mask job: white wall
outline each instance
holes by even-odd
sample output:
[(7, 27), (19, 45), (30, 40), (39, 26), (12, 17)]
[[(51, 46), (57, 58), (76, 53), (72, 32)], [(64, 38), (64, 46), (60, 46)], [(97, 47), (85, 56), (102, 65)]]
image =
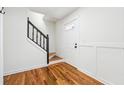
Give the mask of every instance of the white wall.
[[(75, 65), (76, 64), (77, 67), (84, 72), (100, 80), (105, 83), (114, 84), (124, 84), (124, 25), (123, 27), (124, 21), (124, 8), (80, 8), (72, 14), (61, 20), (56, 23), (56, 46), (57, 54), (65, 58), (65, 59), (69, 58), (67, 54), (67, 57), (62, 55), (66, 55), (66, 52), (61, 49), (65, 48), (61, 45), (65, 44), (64, 40), (66, 32), (67, 31), (63, 31), (63, 25), (71, 20), (75, 17), (78, 17), (80, 21), (79, 22), (79, 31), (77, 31), (79, 35), (79, 53), (76, 55), (79, 55), (79, 60), (78, 60), (74, 63), (75, 62), (68, 62)], [(70, 39), (65, 39), (69, 41), (68, 42), (72, 40)], [(61, 44), (60, 42), (61, 40)]]
[[(28, 8), (5, 8), (6, 14), (4, 16), (4, 34), (4, 75), (10, 74), (18, 72), (21, 72), (30, 69), (40, 67), (46, 66), (47, 61), (46, 54), (47, 53), (45, 53), (37, 48), (37, 47), (28, 42), (27, 37), (27, 19), (29, 10), (26, 9)], [(52, 26), (51, 27), (52, 29)]]
[(123, 32), (124, 28), (123, 26), (124, 20), (124, 11), (123, 13), (124, 8), (82, 8), (81, 11), (81, 30), (83, 30), (79, 33), (82, 33), (79, 35), (81, 35), (80, 37), (82, 43), (84, 41), (89, 42), (124, 42), (124, 30)]
[(4, 15), (0, 14), (0, 85), (3, 84), (3, 16)]

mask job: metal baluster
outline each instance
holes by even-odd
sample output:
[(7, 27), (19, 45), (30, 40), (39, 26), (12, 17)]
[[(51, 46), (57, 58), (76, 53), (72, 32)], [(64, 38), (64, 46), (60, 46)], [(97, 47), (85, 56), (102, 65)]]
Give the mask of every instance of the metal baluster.
[(43, 35), (43, 49), (45, 49), (45, 37)]
[(27, 36), (29, 39), (29, 16), (27, 19)]
[(40, 48), (41, 46), (41, 39), (42, 37), (40, 33), (40, 35)]
[(38, 45), (38, 31), (36, 31), (36, 42)]
[(34, 42), (34, 28), (33, 26), (32, 33), (32, 39)]
[(49, 64), (49, 37), (47, 33), (47, 40), (46, 38), (47, 42), (46, 44), (48, 45), (46, 45), (47, 47), (46, 51), (47, 49), (47, 64)]

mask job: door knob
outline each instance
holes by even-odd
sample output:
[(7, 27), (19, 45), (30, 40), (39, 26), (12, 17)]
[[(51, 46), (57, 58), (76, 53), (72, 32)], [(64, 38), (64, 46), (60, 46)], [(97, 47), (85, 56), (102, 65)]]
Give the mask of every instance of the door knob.
[(74, 48), (77, 48), (77, 44), (76, 42)]

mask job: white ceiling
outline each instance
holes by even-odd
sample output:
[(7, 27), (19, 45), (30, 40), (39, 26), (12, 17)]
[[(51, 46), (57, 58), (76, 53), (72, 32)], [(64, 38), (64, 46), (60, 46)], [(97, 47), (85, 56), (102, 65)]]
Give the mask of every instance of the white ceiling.
[(77, 9), (79, 8), (77, 7), (38, 7), (34, 8), (28, 8), (31, 10), (35, 12), (41, 13), (45, 14), (45, 18), (46, 20), (55, 21), (59, 20), (71, 13)]

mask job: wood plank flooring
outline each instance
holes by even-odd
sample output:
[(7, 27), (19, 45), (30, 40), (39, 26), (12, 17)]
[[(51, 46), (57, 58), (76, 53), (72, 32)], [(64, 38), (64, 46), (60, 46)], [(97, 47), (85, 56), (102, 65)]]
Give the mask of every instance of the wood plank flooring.
[(4, 77), (4, 84), (7, 85), (76, 85), (74, 84), (79, 85), (102, 85), (102, 83), (96, 80), (81, 72), (76, 68), (72, 66), (71, 65), (64, 62), (60, 62), (62, 63), (58, 63), (50, 65), (47, 67), (46, 67), (35, 69), (32, 70), (19, 73), (10, 75)]

